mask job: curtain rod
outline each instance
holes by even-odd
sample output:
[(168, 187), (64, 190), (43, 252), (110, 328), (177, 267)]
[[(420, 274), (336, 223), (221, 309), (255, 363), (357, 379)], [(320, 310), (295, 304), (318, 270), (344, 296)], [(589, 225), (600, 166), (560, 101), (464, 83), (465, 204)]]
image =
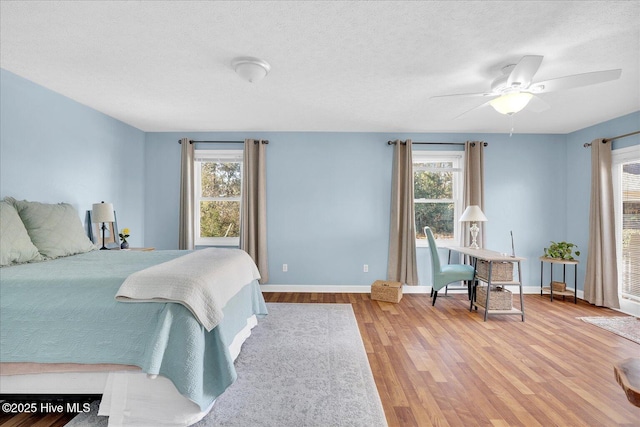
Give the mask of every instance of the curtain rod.
[[(205, 141), (189, 140), (190, 145), (191, 144), (196, 143), (231, 143), (244, 144), (244, 141)], [(269, 144), (269, 140), (262, 140), (263, 145), (264, 144)], [(258, 144), (258, 140), (254, 140), (254, 144)], [(178, 140), (178, 143), (181, 144), (181, 140)]]
[[(610, 138), (603, 139), (602, 142), (605, 143), (618, 139), (624, 138), (630, 136), (637, 135), (635, 134), (640, 134), (640, 131), (636, 131), (622, 135), (617, 136)], [(582, 146), (585, 147), (589, 147), (593, 144), (589, 143), (586, 143)]]
[[(465, 145), (465, 143), (459, 142), (412, 142), (413, 145)], [(395, 141), (387, 141), (388, 145), (395, 145)], [(485, 142), (483, 143), (485, 147), (489, 144)]]

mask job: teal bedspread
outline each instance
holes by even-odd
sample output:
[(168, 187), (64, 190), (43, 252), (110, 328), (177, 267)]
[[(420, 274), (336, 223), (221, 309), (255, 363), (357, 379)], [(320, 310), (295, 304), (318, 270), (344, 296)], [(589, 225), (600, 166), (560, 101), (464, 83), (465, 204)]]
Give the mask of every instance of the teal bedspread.
[(257, 280), (247, 284), (224, 306), (222, 323), (208, 333), (187, 309), (178, 303), (124, 303), (114, 300), (117, 290), (128, 275), (136, 271), (184, 255), (186, 251), (94, 251), (88, 253), (44, 262), (0, 268), (0, 362), (75, 363), (93, 364), (98, 363), (136, 365), (148, 374), (160, 374), (172, 380), (179, 392), (204, 409), (236, 379), (236, 372), (227, 348), (235, 334), (246, 325), (247, 318), (254, 314), (259, 316), (268, 314)]

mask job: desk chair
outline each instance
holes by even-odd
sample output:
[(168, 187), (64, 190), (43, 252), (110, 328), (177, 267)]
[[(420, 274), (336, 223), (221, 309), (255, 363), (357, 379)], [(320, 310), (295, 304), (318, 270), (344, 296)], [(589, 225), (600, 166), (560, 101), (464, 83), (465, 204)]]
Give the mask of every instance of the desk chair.
[(449, 284), (458, 281), (466, 281), (470, 282), (474, 280), (475, 273), (475, 269), (472, 265), (458, 264), (447, 264), (441, 267), (440, 259), (434, 237), (430, 228), (425, 226), (424, 230), (429, 242), (429, 246), (432, 264), (432, 296), (433, 298), (432, 305), (435, 305), (438, 291)]

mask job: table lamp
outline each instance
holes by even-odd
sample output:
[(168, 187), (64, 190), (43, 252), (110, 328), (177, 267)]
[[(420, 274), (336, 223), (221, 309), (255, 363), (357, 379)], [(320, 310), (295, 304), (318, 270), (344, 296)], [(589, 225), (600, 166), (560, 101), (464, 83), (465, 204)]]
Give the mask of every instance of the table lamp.
[(461, 222), (471, 222), (472, 224), (470, 230), (472, 238), (472, 242), (469, 247), (472, 249), (479, 249), (477, 242), (477, 236), (479, 231), (479, 227), (477, 226), (477, 222), (483, 222), (488, 221), (487, 217), (486, 217), (478, 205), (469, 205), (465, 210), (459, 220)]
[(110, 249), (105, 246), (105, 232), (107, 227), (105, 223), (110, 222), (114, 222), (115, 220), (113, 205), (110, 203), (105, 203), (103, 200), (101, 203), (97, 203), (92, 205), (92, 222), (98, 223), (102, 223), (102, 245), (101, 250), (106, 250)]

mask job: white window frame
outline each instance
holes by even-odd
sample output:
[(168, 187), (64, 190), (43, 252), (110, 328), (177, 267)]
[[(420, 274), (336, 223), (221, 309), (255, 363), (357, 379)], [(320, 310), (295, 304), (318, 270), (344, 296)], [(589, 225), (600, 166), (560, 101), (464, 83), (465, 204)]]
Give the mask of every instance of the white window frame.
[(640, 302), (634, 299), (622, 298), (622, 272), (621, 268), (623, 264), (622, 253), (622, 222), (623, 218), (622, 205), (622, 164), (640, 159), (640, 146), (634, 146), (623, 148), (612, 151), (612, 173), (614, 192), (615, 229), (616, 239), (616, 244), (618, 275), (619, 279), (618, 288), (618, 292), (620, 304), (620, 311), (640, 317)]
[(243, 177), (243, 149), (227, 149), (225, 150), (195, 150), (194, 155), (194, 225), (195, 237), (194, 241), (196, 246), (232, 246), (239, 247), (240, 242), (239, 237), (204, 237), (200, 236), (200, 203), (203, 201), (236, 201), (240, 202), (240, 216), (242, 211), (242, 194), (237, 197), (202, 197), (202, 187), (201, 162), (240, 163), (240, 169), (241, 177)]
[[(434, 151), (426, 150), (412, 151), (412, 152), (413, 169), (412, 174), (417, 170), (442, 171), (442, 168), (416, 168), (415, 163), (442, 162), (452, 162), (453, 166), (451, 170), (454, 174), (453, 195), (452, 199), (414, 199), (414, 205), (421, 202), (433, 202), (454, 203), (454, 235), (453, 239), (436, 239), (437, 246), (460, 245), (461, 224), (456, 219), (460, 217), (462, 213), (464, 173), (464, 151)], [(428, 243), (427, 239), (416, 239), (416, 247), (428, 247)], [(417, 233), (423, 230), (416, 230)]]

